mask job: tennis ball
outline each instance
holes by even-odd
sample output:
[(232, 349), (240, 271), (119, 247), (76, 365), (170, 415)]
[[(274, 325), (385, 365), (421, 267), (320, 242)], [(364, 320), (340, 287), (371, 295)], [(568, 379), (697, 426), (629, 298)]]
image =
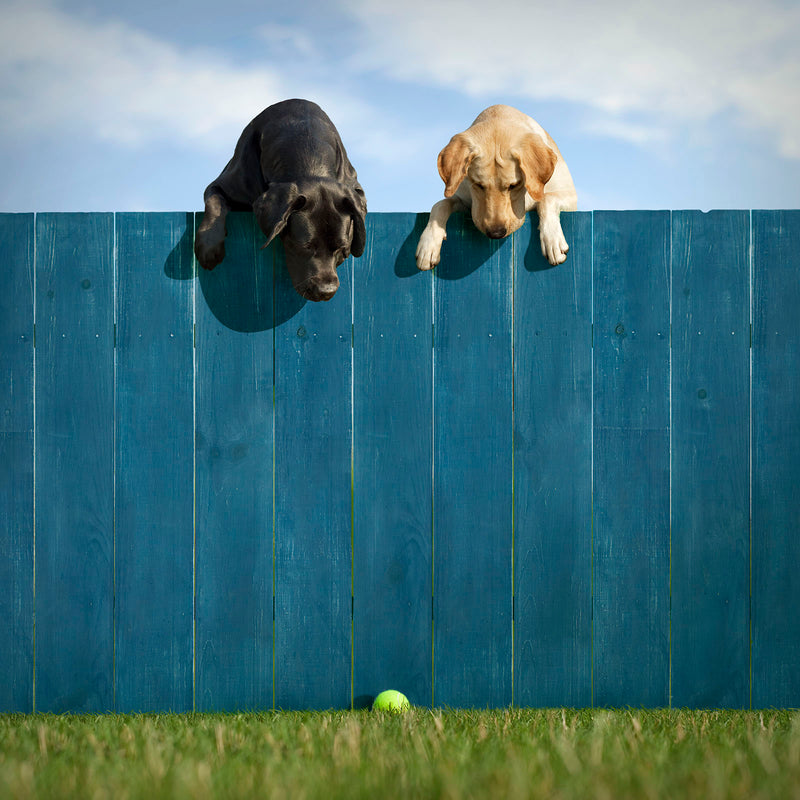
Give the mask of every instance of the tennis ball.
[(405, 695), (398, 691), (394, 690), (385, 690), (377, 695), (373, 702), (372, 709), (378, 711), (400, 712), (410, 709), (410, 704)]

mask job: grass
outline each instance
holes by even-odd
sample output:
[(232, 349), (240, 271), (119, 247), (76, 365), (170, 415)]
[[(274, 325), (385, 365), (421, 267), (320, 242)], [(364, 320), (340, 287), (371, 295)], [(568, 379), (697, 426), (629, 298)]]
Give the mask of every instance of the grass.
[(789, 711), (642, 711), (566, 710), (434, 711), (416, 709), (397, 716), (364, 711), (340, 712), (156, 715), (0, 715), (0, 798), (85, 798), (91, 800), (270, 797), (275, 798), (615, 798), (800, 798), (800, 713)]

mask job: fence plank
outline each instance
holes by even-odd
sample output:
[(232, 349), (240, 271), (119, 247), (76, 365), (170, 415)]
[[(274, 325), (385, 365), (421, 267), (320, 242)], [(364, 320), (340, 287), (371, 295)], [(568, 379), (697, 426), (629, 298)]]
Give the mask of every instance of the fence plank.
[[(343, 708), (351, 706), (352, 497), (351, 389), (352, 373), (352, 259), (339, 267), (340, 287), (333, 299), (324, 303), (308, 302), (293, 315), (283, 312), (275, 331), (276, 530), (275, 534), (276, 584), (275, 646), (276, 650), (276, 706), (286, 709)], [(276, 309), (294, 308), (299, 295), (291, 288), (280, 247), (276, 249)]]
[(34, 303), (33, 246), (34, 214), (0, 214), (0, 251), (4, 257), (5, 290), (0, 293), (0, 587), (0, 672), (5, 677), (0, 687), (0, 712), (30, 712), (33, 708), (33, 544), (34, 540), (33, 417), (33, 319)]
[(434, 384), (434, 702), (439, 706), (470, 707), (503, 706), (511, 703), (512, 639), (512, 398), (511, 364), (512, 348), (512, 239), (497, 243), (480, 234), (465, 215), (455, 215), (448, 225), (448, 236), (435, 277)]
[(800, 476), (800, 376), (797, 369), (800, 353), (800, 211), (752, 211), (754, 249), (753, 358), (752, 599), (753, 616), (752, 707), (800, 706), (800, 620), (795, 610), (800, 604), (800, 583), (797, 579), (797, 568), (800, 563), (800, 504), (797, 500), (797, 487)]
[(199, 282), (202, 292), (196, 299), (196, 656), (195, 706), (199, 710), (237, 710), (270, 708), (273, 704), (273, 309), (272, 250), (258, 251), (256, 229), (252, 213), (229, 214), (225, 260), (211, 273), (200, 269)]
[(193, 708), (193, 648), (194, 428), (193, 280), (173, 280), (165, 274), (165, 265), (177, 261), (183, 266), (178, 272), (191, 277), (193, 220), (187, 213), (161, 214), (129, 213), (116, 216), (117, 270), (117, 383), (115, 528), (116, 532), (116, 708), (121, 711), (187, 711)]
[(36, 280), (37, 331), (36, 356), (36, 570), (36, 710), (41, 711), (105, 711), (113, 709), (113, 552), (114, 324), (113, 214), (39, 214), (36, 218), (37, 275)]
[(669, 212), (594, 212), (594, 220), (594, 673), (594, 703), (601, 706), (666, 706), (669, 702), (669, 293)]
[(432, 274), (417, 272), (413, 255), (425, 218), (409, 214), (370, 215), (365, 256), (356, 264), (354, 279), (354, 702), (361, 706), (383, 689), (395, 687), (403, 691), (414, 705), (429, 705), (432, 697), (431, 561), (432, 531)]
[(592, 395), (591, 304), (592, 277), (591, 213), (562, 214), (562, 223), (570, 248), (567, 263), (552, 270), (541, 256), (537, 228), (528, 222), (515, 237), (514, 343), (514, 443), (515, 641), (514, 704), (524, 706), (591, 705), (591, 422)]
[(709, 212), (674, 211), (672, 215), (673, 312), (672, 335), (672, 626), (672, 704), (681, 707), (747, 707), (749, 703), (749, 404), (750, 380), (749, 321), (750, 307), (749, 244), (749, 212)]

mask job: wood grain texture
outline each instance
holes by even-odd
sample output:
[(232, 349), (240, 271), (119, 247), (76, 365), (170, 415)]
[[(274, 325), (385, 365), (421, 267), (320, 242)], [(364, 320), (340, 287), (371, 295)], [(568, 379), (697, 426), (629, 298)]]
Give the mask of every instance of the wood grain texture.
[(749, 422), (750, 364), (749, 331), (750, 299), (749, 212), (672, 212), (673, 315), (672, 330), (672, 567), (672, 704), (679, 707), (749, 707), (749, 699)]
[(467, 707), (505, 706), (511, 703), (512, 643), (512, 332), (513, 246), (510, 238), (498, 243), (480, 234), (462, 214), (451, 218), (441, 264), (436, 268), (434, 286), (434, 703), (438, 706)]
[(37, 309), (36, 374), (36, 642), (36, 711), (105, 712), (114, 708), (113, 649), (113, 614), (114, 348), (114, 307), (113, 214), (39, 214), (36, 218), (36, 305)]
[(117, 345), (115, 530), (116, 534), (116, 708), (120, 711), (185, 711), (193, 709), (194, 407), (194, 280), (174, 280), (165, 274), (165, 264), (177, 261), (182, 265), (179, 273), (191, 275), (193, 217), (184, 213), (162, 214), (125, 213), (116, 215), (117, 273)]
[(256, 227), (251, 214), (237, 213), (228, 216), (227, 258), (211, 273), (201, 270), (196, 308), (196, 673), (195, 706), (199, 711), (272, 708), (273, 704), (273, 384), (272, 279), (273, 251), (258, 249)]
[(410, 214), (384, 214), (368, 218), (367, 247), (364, 256), (356, 263), (354, 281), (354, 698), (358, 706), (388, 687), (400, 687), (413, 705), (430, 705), (432, 696), (431, 556), (432, 541), (432, 274), (416, 270), (414, 251), (424, 220)]
[(752, 529), (752, 707), (795, 707), (800, 705), (800, 621), (795, 611), (800, 601), (800, 583), (797, 579), (797, 568), (800, 563), (800, 504), (797, 499), (797, 487), (800, 474), (800, 378), (797, 367), (800, 357), (800, 211), (753, 211), (753, 370), (752, 418), (753, 422)]
[(800, 382), (793, 367), (800, 358), (800, 212), (602, 212), (563, 215), (571, 250), (566, 264), (550, 269), (539, 254), (534, 218), (510, 239), (493, 243), (456, 214), (436, 274), (417, 272), (412, 255), (426, 215), (369, 215), (367, 253), (341, 267), (342, 286), (331, 303), (305, 303), (288, 283), (280, 242), (266, 249), (251, 214), (231, 214), (225, 262), (192, 280), (191, 218), (185, 214), (118, 214), (73, 214), (0, 215), (0, 242), (12, 277), (0, 302), (0, 629), (0, 710), (89, 712), (344, 707), (393, 684), (419, 705), (475, 707), (529, 705), (794, 707), (800, 703), (797, 562)]
[(566, 263), (553, 269), (541, 255), (538, 232), (530, 221), (515, 235), (514, 334), (514, 466), (515, 632), (514, 704), (521, 706), (587, 706), (591, 704), (591, 420), (592, 398), (591, 301), (592, 282), (591, 213), (562, 214), (562, 224), (570, 249)]
[(34, 214), (0, 214), (0, 251), (3, 255), (6, 279), (4, 290), (0, 294), (0, 587), (0, 675), (5, 676), (0, 686), (0, 712), (29, 712), (33, 710), (33, 673), (34, 479), (34, 416), (33, 393), (34, 351), (33, 345), (34, 315)]
[(594, 212), (594, 512), (593, 535), (594, 567), (593, 677), (596, 706), (665, 706), (669, 704), (669, 527), (670, 471), (669, 434), (670, 212)]
[(276, 609), (275, 628), (276, 668), (275, 678), (276, 706), (285, 709), (348, 708), (352, 703), (351, 624), (352, 553), (351, 549), (352, 425), (352, 270), (358, 268), (350, 258), (339, 268), (340, 286), (334, 298), (324, 303), (307, 302), (292, 317), (282, 310), (294, 305), (298, 296), (289, 283), (281, 246), (276, 249), (276, 307), (283, 322), (275, 327), (275, 489), (276, 519), (275, 542)]

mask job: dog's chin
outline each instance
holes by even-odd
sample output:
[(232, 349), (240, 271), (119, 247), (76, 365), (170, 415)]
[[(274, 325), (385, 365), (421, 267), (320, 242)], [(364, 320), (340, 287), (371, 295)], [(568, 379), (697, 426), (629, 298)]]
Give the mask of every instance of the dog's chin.
[(339, 287), (340, 281), (334, 269), (319, 270), (309, 270), (304, 264), (296, 265), (289, 263), (287, 265), (292, 283), (297, 293), (305, 299), (314, 302), (328, 301), (334, 296)]
[(296, 288), (299, 294), (307, 300), (315, 302), (321, 302), (331, 300), (338, 290), (339, 284), (338, 280), (335, 282), (331, 281), (327, 282), (311, 284), (306, 283), (305, 285)]

